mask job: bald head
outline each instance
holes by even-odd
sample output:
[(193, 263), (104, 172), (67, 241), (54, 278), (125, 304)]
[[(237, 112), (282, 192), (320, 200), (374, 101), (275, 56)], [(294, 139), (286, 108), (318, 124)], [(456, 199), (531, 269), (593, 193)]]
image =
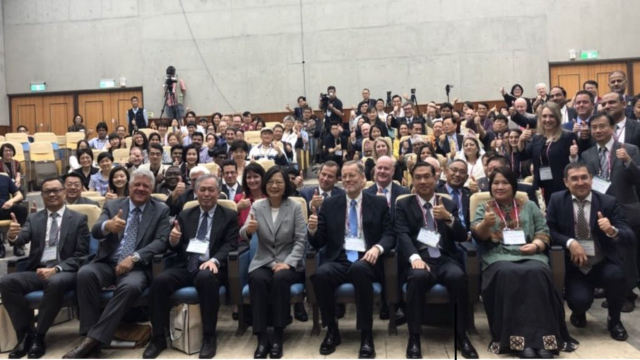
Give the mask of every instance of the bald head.
[(395, 171), (394, 160), (388, 156), (382, 156), (376, 160), (375, 173), (374, 177), (377, 184), (382, 187), (387, 187), (391, 182)]
[(517, 98), (514, 103), (514, 106), (517, 112), (521, 114), (523, 114), (526, 112), (527, 108), (527, 103), (525, 99), (523, 98)]

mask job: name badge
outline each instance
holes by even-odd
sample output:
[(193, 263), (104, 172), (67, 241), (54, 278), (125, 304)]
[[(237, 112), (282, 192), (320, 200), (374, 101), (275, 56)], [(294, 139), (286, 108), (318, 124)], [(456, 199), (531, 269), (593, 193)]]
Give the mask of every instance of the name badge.
[(540, 176), (540, 180), (545, 181), (552, 180), (553, 178), (551, 170), (552, 169), (548, 166), (544, 166), (546, 167), (541, 167), (539, 170)]
[(523, 230), (504, 230), (503, 232), (503, 236), (504, 244), (507, 245), (521, 245), (526, 244), (526, 238)]
[(437, 248), (440, 241), (440, 234), (437, 232), (431, 231), (424, 228), (422, 228), (419, 233), (417, 239), (420, 243), (424, 244), (430, 247)]
[(201, 240), (200, 240), (196, 238), (190, 240), (189, 244), (186, 251), (190, 253), (195, 253), (203, 255), (205, 254), (209, 247), (209, 242)]
[(366, 252), (366, 247), (365, 242), (363, 238), (349, 236), (345, 236), (345, 249), (348, 251)]
[(335, 155), (338, 156), (342, 156), (342, 150), (337, 150), (339, 151), (335, 151)]
[(606, 193), (611, 184), (612, 183), (596, 176), (593, 179), (592, 185), (592, 189), (604, 194)]
[(582, 247), (584, 250), (586, 255), (589, 256), (595, 256), (595, 242), (592, 240), (576, 240)]
[(50, 247), (45, 247), (41, 262), (45, 263), (51, 261), (57, 260), (57, 246), (48, 246)]

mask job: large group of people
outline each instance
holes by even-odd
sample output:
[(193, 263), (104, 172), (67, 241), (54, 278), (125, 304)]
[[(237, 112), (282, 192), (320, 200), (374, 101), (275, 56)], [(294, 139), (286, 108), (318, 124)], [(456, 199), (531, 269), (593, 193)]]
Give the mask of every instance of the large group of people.
[[(16, 153), (9, 144), (1, 147), (5, 176), (0, 176), (0, 213), (12, 219), (7, 239), (17, 247), (31, 242), (27, 270), (0, 278), (0, 292), (19, 341), (9, 356), (39, 358), (46, 353), (45, 337), (69, 289), (76, 289), (83, 341), (64, 358), (93, 358), (111, 341), (121, 319), (147, 287), (153, 336), (142, 357), (155, 359), (167, 347), (172, 292), (189, 285), (198, 289), (202, 328), (201, 359), (216, 356), (219, 287), (228, 285), (227, 258), (230, 252), (251, 244), (256, 248), (249, 266), (250, 319), (257, 342), (254, 358), (281, 358), (284, 353), (284, 331), (290, 321), (290, 285), (305, 282), (304, 253), (314, 248), (322, 260), (310, 278), (326, 333), (318, 352), (331, 355), (342, 342), (338, 321), (344, 314), (344, 305), (337, 304), (336, 289), (347, 282), (354, 286), (357, 330), (361, 332), (360, 358), (376, 357), (373, 332), (374, 283), (384, 284), (383, 255), (397, 252), (398, 282), (405, 293), (396, 308), (381, 301), (381, 317), (388, 317), (391, 308), (397, 323), (408, 323), (407, 358), (421, 358), (421, 328), (427, 292), (437, 283), (445, 286), (457, 314), (455, 324), (456, 348), (464, 358), (480, 357), (467, 335), (470, 306), (467, 271), (461, 257), (461, 243), (478, 246), (480, 257), (481, 296), (489, 324), (491, 353), (514, 353), (523, 358), (551, 358), (560, 351), (573, 352), (580, 342), (572, 337), (565, 319), (564, 300), (571, 311), (568, 322), (577, 329), (587, 326), (586, 314), (596, 297), (604, 297), (608, 313), (606, 332), (618, 342), (629, 338), (620, 313), (633, 311), (638, 281), (640, 224), (636, 213), (640, 208), (640, 97), (626, 97), (626, 74), (616, 71), (609, 75), (610, 91), (598, 98), (598, 84), (591, 80), (570, 100), (561, 86), (536, 85), (536, 98), (523, 98), (524, 89), (516, 83), (508, 94), (501, 88), (506, 104), (500, 110), (485, 103), (441, 104), (429, 103), (424, 114), (399, 95), (392, 96), (389, 106), (363, 89), (363, 100), (348, 113), (331, 85), (319, 100), (320, 116), (315, 114), (303, 96), (282, 123), (270, 127), (249, 112), (199, 118), (189, 108), (183, 118), (151, 122), (134, 96), (128, 130), (120, 125), (111, 136), (105, 123), (97, 125), (97, 138), (79, 141), (66, 176), (44, 180), (41, 195), (46, 209), (30, 214), (18, 211), (20, 177), (10, 157)], [(105, 198), (101, 216), (89, 230), (86, 216), (70, 209), (67, 204), (98, 204), (82, 196), (83, 191), (95, 191)], [(566, 254), (564, 289), (555, 288), (548, 255), (552, 246), (560, 246)], [(305, 186), (298, 150), (308, 151), (317, 167), (318, 186)], [(152, 279), (150, 275), (152, 256), (169, 252), (178, 254), (173, 266)], [(22, 296), (34, 290), (45, 290), (35, 329), (31, 312)], [(114, 297), (100, 310), (100, 290), (115, 285)], [(127, 147), (126, 133), (132, 136), (128, 159), (114, 160), (114, 150)], [(245, 131), (259, 131), (260, 142), (250, 143), (244, 139)], [(295, 319), (308, 319), (303, 304), (294, 304)], [(217, 204), (220, 198), (235, 201), (237, 213)], [(97, 254), (89, 254), (90, 237), (101, 241)], [(486, 200), (471, 208), (472, 197), (486, 192)], [(81, 117), (75, 117), (71, 128), (83, 128)], [(195, 200), (199, 206), (184, 210), (185, 203)], [(153, 192), (166, 195), (166, 202), (152, 197)], [(142, 130), (147, 126), (156, 128), (149, 137)], [(91, 149), (103, 150), (95, 159)]]

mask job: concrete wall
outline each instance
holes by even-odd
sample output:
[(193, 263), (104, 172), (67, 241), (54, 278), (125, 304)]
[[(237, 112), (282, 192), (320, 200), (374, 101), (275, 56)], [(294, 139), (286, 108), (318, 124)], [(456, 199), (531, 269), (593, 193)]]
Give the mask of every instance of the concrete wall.
[[(533, 95), (536, 82), (548, 81), (548, 62), (568, 60), (568, 49), (598, 49), (602, 59), (640, 56), (635, 37), (640, 33), (640, 2), (624, 0), (504, 0), (500, 1), (456, 0), (183, 0), (185, 15), (178, 0), (3, 0), (7, 93), (27, 93), (30, 80), (46, 80), (48, 91), (98, 88), (99, 79), (126, 77), (128, 86), (143, 85), (147, 108), (159, 115), (162, 99), (162, 81), (167, 65), (175, 65), (188, 87), (186, 104), (199, 113), (241, 111), (249, 109), (255, 112), (281, 111), (287, 103), (295, 104), (296, 96), (307, 93), (315, 108), (317, 95), (333, 83), (345, 105), (357, 104), (362, 87), (369, 87), (374, 97), (384, 97), (387, 90), (404, 94), (415, 86), (419, 102), (446, 100), (444, 86), (448, 83), (455, 86), (450, 96), (466, 100), (499, 99), (498, 89), (519, 82), (525, 87), (525, 95)], [(198, 53), (186, 21), (187, 19), (204, 58), (204, 64)], [(301, 44), (304, 44), (305, 72), (303, 76)], [(215, 86), (207, 72), (205, 62), (215, 81)]]

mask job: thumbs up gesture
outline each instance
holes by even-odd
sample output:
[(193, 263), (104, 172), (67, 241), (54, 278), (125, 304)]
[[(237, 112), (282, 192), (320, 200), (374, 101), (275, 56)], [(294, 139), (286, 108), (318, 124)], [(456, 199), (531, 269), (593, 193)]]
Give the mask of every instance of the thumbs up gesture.
[(573, 140), (569, 150), (570, 150), (570, 157), (577, 157), (578, 155), (578, 146), (575, 140)]
[(598, 211), (597, 216), (598, 216), (598, 220), (597, 220), (599, 228), (604, 232), (607, 236), (612, 237), (616, 235), (616, 231), (611, 224), (608, 218), (604, 217), (601, 211)]
[(314, 191), (314, 194), (310, 203), (310, 207), (313, 208), (319, 209), (321, 206), (323, 201), (323, 197), (320, 195), (319, 194), (318, 188), (317, 187)]
[(494, 212), (492, 210), (488, 204), (487, 207), (483, 221), (484, 224), (487, 229), (491, 229), (496, 223), (496, 216)]
[(120, 209), (116, 215), (105, 223), (105, 230), (106, 230), (111, 233), (119, 233), (125, 229), (126, 225), (126, 221), (122, 219), (123, 213), (122, 209)]
[(251, 202), (250, 199), (246, 198), (246, 197), (243, 193), (242, 198), (238, 203), (237, 206), (238, 211), (239, 210), (243, 210), (250, 207), (251, 206)]
[(589, 139), (590, 136), (589, 127), (585, 122), (582, 122), (580, 126), (580, 139)]
[(248, 234), (252, 234), (256, 232), (258, 229), (258, 223), (255, 218), (255, 216), (254, 214), (250, 214), (250, 217), (247, 224), (247, 232)]
[(625, 148), (623, 143), (621, 143), (620, 146), (620, 148), (616, 150), (616, 157), (626, 163), (630, 162), (632, 160), (630, 156), (628, 154)]
[(37, 204), (34, 200), (32, 203), (32, 205), (30, 209), (30, 213), (34, 213), (37, 212)]
[(532, 132), (528, 123), (526, 127), (526, 128), (522, 133), (519, 140), (522, 141), (527, 141), (531, 139), (532, 133)]
[(11, 219), (12, 221), (10, 224), (9, 230), (7, 234), (9, 239), (9, 240), (14, 239), (15, 240), (19, 234), (21, 226), (20, 225), (16, 218), (14, 213), (12, 211), (11, 215)]
[(317, 211), (315, 207), (312, 207), (312, 215), (309, 217), (308, 222), (308, 230), (311, 232), (315, 232), (317, 229), (318, 222)]
[(186, 185), (181, 178), (173, 191), (171, 195), (173, 200), (175, 201), (181, 195), (185, 192), (186, 188)]
[(294, 184), (296, 188), (300, 188), (303, 186), (304, 182), (304, 171), (300, 169), (299, 176), (296, 177), (294, 181)]
[(581, 129), (580, 123), (579, 125), (576, 120), (577, 119), (572, 119), (573, 127), (573, 132), (575, 133), (579, 133)]
[(105, 195), (105, 199), (109, 200), (112, 199), (117, 199), (117, 195), (109, 188), (109, 189)]
[(451, 216), (451, 215), (441, 203), (439, 204), (434, 206), (433, 209), (433, 214), (435, 219), (440, 220), (450, 220)]
[(469, 181), (468, 187), (472, 193), (477, 193), (479, 190), (479, 188), (476, 180), (474, 176), (472, 175)]
[(170, 242), (172, 246), (175, 246), (180, 240), (182, 235), (180, 226), (178, 221), (176, 219), (174, 222), (174, 226), (171, 231), (170, 234)]

